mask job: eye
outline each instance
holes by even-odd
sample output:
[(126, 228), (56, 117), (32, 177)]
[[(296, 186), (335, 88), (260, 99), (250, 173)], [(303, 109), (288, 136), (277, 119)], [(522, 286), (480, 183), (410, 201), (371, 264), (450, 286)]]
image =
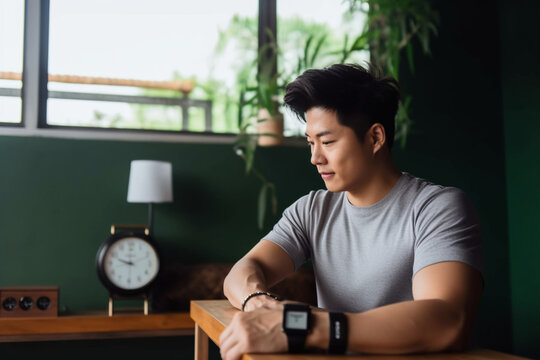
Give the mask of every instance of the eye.
[(336, 141), (323, 141), (322, 144), (325, 145), (329, 145), (335, 142)]

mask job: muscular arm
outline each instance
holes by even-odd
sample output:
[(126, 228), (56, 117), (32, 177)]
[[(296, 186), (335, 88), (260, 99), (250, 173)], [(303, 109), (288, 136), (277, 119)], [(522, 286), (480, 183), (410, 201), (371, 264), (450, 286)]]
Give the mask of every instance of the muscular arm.
[[(283, 279), (294, 271), (294, 265), (292, 260), (288, 254), (280, 247), (269, 240), (264, 240), (259, 243), (235, 264), (225, 279), (224, 284), (224, 293), (233, 306), (240, 308), (243, 300), (247, 295), (256, 291), (265, 291)], [(272, 299), (264, 296), (251, 299), (248, 303), (250, 307), (245, 307), (249, 310), (259, 306)]]
[[(349, 328), (347, 350), (364, 353), (399, 354), (456, 350), (462, 350), (466, 343), (483, 287), (481, 275), (477, 270), (465, 264), (457, 262), (442, 262), (427, 267), (419, 271), (413, 280), (413, 300), (380, 307), (361, 313), (347, 314)], [(252, 312), (236, 314), (231, 323), (220, 337), (220, 349), (223, 360), (239, 360), (244, 353), (287, 352), (287, 338), (281, 330), (282, 307), (261, 307)], [(313, 312), (313, 328), (306, 340), (306, 347), (327, 349), (329, 338), (328, 312), (317, 310)]]
[[(347, 314), (349, 325), (348, 350), (369, 353), (384, 353), (391, 354), (455, 350), (461, 350), (465, 346), (483, 287), (480, 273), (468, 265), (457, 262), (444, 262), (429, 266), (419, 271), (413, 280), (413, 292), (414, 300), (388, 305), (357, 314)], [(328, 342), (328, 313), (319, 312), (314, 314), (315, 326), (314, 331), (307, 337), (307, 346), (327, 348)]]

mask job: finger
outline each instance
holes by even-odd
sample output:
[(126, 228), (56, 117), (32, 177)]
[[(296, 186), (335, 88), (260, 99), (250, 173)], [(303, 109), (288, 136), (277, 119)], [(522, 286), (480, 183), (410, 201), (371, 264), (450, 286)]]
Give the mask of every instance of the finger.
[(220, 351), (222, 355), (228, 353), (229, 349), (236, 345), (239, 341), (234, 331), (232, 326), (230, 326), (221, 334), (219, 343)]
[(223, 358), (223, 360), (240, 360), (243, 354), (248, 352), (246, 352), (245, 348), (244, 350), (240, 343), (237, 343), (237, 344), (228, 350), (226, 354), (226, 357)]
[(232, 341), (227, 342), (225, 347), (220, 348), (220, 353), (222, 358), (228, 360), (232, 359), (236, 359), (237, 356), (238, 358), (238, 352), (241, 347), (241, 343), (239, 340), (235, 339)]
[(225, 353), (226, 353), (233, 347), (237, 345), (239, 341), (236, 337), (232, 336), (225, 339), (224, 340), (221, 344), (220, 347), (220, 352)]
[(229, 326), (225, 328), (225, 329), (221, 334), (219, 338), (219, 346), (222, 346), (225, 339), (227, 339), (232, 333), (230, 324)]

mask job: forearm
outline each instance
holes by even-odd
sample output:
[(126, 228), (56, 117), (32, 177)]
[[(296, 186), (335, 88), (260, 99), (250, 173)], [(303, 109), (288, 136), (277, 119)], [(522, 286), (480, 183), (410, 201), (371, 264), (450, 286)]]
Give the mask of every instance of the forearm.
[[(355, 314), (347, 314), (348, 320), (348, 350), (357, 352), (370, 353), (402, 354), (408, 353), (458, 350), (464, 345), (465, 333), (465, 313), (458, 311), (444, 300), (421, 300), (398, 303)], [(307, 339), (307, 346), (326, 349), (328, 345), (329, 332), (328, 313), (324, 312), (314, 312), (314, 329)]]
[(263, 271), (257, 262), (248, 258), (241, 258), (232, 268), (224, 281), (224, 294), (234, 307), (240, 308), (243, 300), (247, 295), (256, 291), (262, 291), (267, 290), (267, 282)]

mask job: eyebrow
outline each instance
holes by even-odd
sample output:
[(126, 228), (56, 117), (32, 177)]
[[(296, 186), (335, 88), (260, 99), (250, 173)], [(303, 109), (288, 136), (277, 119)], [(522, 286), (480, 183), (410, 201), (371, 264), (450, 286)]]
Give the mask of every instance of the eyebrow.
[[(331, 131), (326, 130), (328, 131), (323, 131), (315, 135), (315, 137), (319, 138), (325, 135), (331, 134)], [(307, 133), (307, 132), (305, 133), (306, 137), (310, 137)]]

